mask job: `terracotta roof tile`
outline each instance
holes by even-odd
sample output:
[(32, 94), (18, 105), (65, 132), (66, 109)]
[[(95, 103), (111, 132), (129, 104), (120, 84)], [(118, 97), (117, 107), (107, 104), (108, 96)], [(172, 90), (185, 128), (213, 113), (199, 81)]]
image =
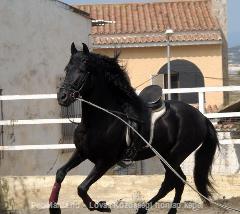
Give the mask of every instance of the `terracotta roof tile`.
[(107, 44), (142, 43), (162, 42), (166, 40), (164, 33), (167, 28), (171, 28), (175, 32), (171, 39), (174, 41), (215, 41), (222, 40), (218, 21), (211, 11), (211, 0), (172, 0), (168, 2), (144, 3), (114, 4), (80, 5), (74, 6), (79, 9), (88, 12), (93, 19), (101, 19), (115, 21), (113, 24), (106, 24), (103, 26), (96, 26), (92, 27), (93, 40), (94, 44)]
[[(153, 43), (166, 42), (166, 37), (164, 34), (148, 35), (130, 35), (132, 34), (125, 35), (121, 35), (118, 34), (114, 35), (109, 35), (93, 36), (93, 42), (95, 45), (99, 45), (103, 44), (107, 45), (131, 43)], [(171, 41), (173, 42), (177, 42), (181, 41), (182, 42), (203, 41), (221, 40), (221, 34), (217, 32), (207, 33), (207, 34), (203, 32), (201, 33), (194, 33), (190, 34), (186, 33), (180, 34), (175, 34), (171, 37)]]

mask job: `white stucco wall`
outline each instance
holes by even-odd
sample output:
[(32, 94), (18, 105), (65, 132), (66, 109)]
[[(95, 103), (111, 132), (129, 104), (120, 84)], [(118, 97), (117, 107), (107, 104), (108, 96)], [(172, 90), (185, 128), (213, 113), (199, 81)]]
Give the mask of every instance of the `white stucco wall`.
[[(19, 94), (56, 93), (60, 75), (64, 75), (64, 69), (70, 57), (70, 46), (72, 41), (79, 45), (82, 41), (89, 45), (89, 36), (91, 28), (91, 20), (75, 12), (68, 6), (62, 3), (52, 0), (1, 0), (0, 9), (0, 87), (5, 95)], [(56, 151), (18, 151), (4, 152), (4, 157), (0, 163), (0, 175), (36, 175), (55, 174), (57, 168), (67, 161), (69, 154), (63, 154)], [(61, 135), (61, 125), (29, 125), (10, 127), (4, 127), (4, 145), (41, 144), (56, 144), (60, 141)], [(31, 100), (27, 101), (15, 101), (3, 102), (3, 109), (4, 119), (20, 119), (43, 118), (59, 118), (60, 108), (55, 100)], [(84, 165), (72, 173), (81, 174), (85, 174), (86, 172)], [(53, 169), (49, 172), (57, 157), (58, 158)]]

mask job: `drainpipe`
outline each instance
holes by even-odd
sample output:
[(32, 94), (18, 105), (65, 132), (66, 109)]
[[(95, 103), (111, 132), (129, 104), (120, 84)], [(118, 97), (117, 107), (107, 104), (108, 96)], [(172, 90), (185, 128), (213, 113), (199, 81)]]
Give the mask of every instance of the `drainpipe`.
[[(165, 34), (167, 38), (167, 69), (168, 85), (168, 89), (171, 89), (171, 76), (170, 61), (170, 36), (175, 32), (171, 29), (167, 29), (165, 32)], [(168, 96), (168, 100), (171, 100), (171, 93), (169, 93)]]

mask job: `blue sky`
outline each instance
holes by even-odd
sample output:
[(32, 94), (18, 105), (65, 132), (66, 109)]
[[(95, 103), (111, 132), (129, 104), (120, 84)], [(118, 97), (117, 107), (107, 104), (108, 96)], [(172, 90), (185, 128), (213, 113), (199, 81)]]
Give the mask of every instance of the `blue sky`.
[(240, 8), (240, 1), (238, 0), (228, 0), (228, 42), (230, 47), (236, 45), (240, 45), (240, 12), (239, 14)]
[[(228, 41), (229, 47), (235, 46), (236, 45), (240, 45), (240, 22), (240, 0), (227, 0), (228, 2)], [(146, 2), (146, 0), (61, 0), (69, 4), (80, 3), (80, 4), (99, 3), (113, 3), (118, 2), (122, 3), (127, 2)], [(154, 0), (152, 0), (150, 1), (154, 2)]]

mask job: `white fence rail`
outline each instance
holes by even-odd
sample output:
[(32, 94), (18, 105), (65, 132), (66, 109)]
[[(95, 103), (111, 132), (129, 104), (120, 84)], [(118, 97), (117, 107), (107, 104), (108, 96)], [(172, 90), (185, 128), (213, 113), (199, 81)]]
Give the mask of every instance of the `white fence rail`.
[(55, 99), (57, 98), (57, 94), (36, 94), (34, 95), (4, 95), (0, 96), (0, 100), (6, 101), (21, 100), (30, 100), (47, 99)]
[[(198, 93), (199, 109), (202, 113), (205, 113), (204, 97), (204, 93), (209, 92), (225, 92), (236, 91), (240, 91), (240, 86), (223, 86), (221, 87), (207, 87), (189, 88), (183, 88), (169, 89), (165, 89), (163, 90), (163, 94), (167, 94), (172, 93), (170, 94), (177, 93)], [(207, 116), (210, 118), (214, 118), (213, 116), (217, 116), (216, 113), (215, 115), (205, 115)], [(221, 117), (220, 114), (219, 116)]]
[[(236, 91), (240, 91), (240, 86), (224, 86), (222, 87), (209, 87), (189, 88), (167, 89), (163, 89), (163, 94), (186, 93), (198, 93), (199, 106), (199, 110), (204, 113), (204, 93), (209, 92), (217, 92)], [(1, 126), (25, 125), (44, 124), (54, 124), (71, 123), (71, 121), (77, 122), (81, 122), (81, 118), (70, 118), (70, 120), (67, 118), (63, 118), (61, 119), (42, 119), (20, 120), (1, 120), (0, 123)], [(5, 146), (0, 146), (0, 150), (34, 150), (57, 149), (68, 149), (75, 148), (74, 144), (51, 144), (49, 145), (27, 145)], [(54, 94), (37, 94), (33, 95), (4, 95), (0, 96), (0, 100), (3, 101), (30, 100), (49, 99), (56, 99), (58, 95)], [(230, 112), (228, 113), (207, 113), (203, 115), (209, 118), (221, 118), (240, 117), (240, 112)], [(240, 139), (225, 139), (220, 141), (221, 144), (240, 144)]]
[(75, 147), (75, 145), (73, 144), (49, 144), (45, 145), (43, 144), (41, 145), (23, 145), (7, 146), (0, 146), (0, 151), (16, 151), (33, 150), (53, 150), (70, 149), (74, 149)]
[(67, 119), (65, 118), (63, 119), (39, 119), (21, 120), (4, 120), (0, 121), (0, 125), (5, 126), (25, 125), (31, 125), (48, 124), (61, 124), (74, 122), (79, 123), (81, 122), (81, 118), (71, 118)]
[[(73, 144), (46, 144), (48, 145), (41, 144), (43, 145), (24, 145), (6, 146), (0, 146), (0, 151), (17, 151), (34, 150), (55, 150), (70, 149), (74, 149), (75, 147), (75, 145)], [(222, 140), (218, 141), (223, 145), (238, 144), (240, 145), (240, 139), (224, 139), (226, 140)]]
[[(207, 87), (189, 88), (185, 88), (167, 89), (163, 89), (163, 94), (170, 94), (193, 93), (198, 93), (199, 109), (203, 114), (204, 112), (204, 93), (209, 92), (222, 92), (239, 91), (240, 93), (240, 86), (223, 86), (221, 87)], [(11, 100), (24, 100), (43, 99), (56, 99), (58, 95), (54, 94), (37, 94), (35, 95), (6, 95), (0, 96), (0, 100), (10, 101)], [(218, 116), (215, 114), (211, 114), (207, 115), (206, 113), (206, 116), (210, 118), (215, 118), (215, 117), (219, 118), (224, 116), (220, 115), (217, 117)], [(226, 117), (232, 117), (228, 115), (227, 115)]]

